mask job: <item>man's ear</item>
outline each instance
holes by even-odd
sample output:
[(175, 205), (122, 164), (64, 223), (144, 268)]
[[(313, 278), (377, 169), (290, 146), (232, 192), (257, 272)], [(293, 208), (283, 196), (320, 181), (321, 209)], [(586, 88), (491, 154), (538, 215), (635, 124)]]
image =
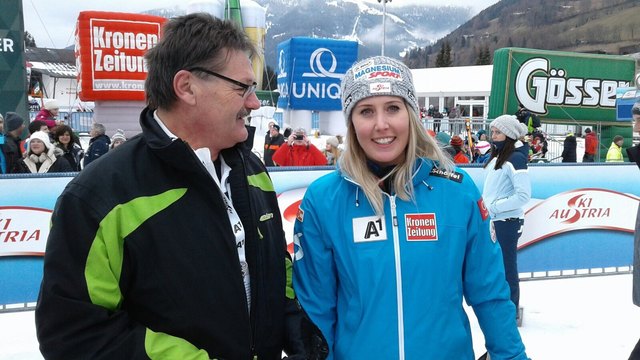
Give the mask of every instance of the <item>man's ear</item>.
[(178, 99), (190, 105), (196, 105), (196, 93), (194, 88), (195, 84), (195, 75), (188, 71), (184, 70), (180, 70), (174, 75), (173, 82), (173, 89)]

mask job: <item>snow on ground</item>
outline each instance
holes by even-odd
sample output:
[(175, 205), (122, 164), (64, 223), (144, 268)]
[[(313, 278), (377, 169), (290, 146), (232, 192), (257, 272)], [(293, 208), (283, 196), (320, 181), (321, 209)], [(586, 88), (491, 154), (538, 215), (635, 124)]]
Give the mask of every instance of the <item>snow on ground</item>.
[[(628, 274), (527, 281), (521, 282), (521, 304), (524, 308), (523, 325), (520, 329), (529, 357), (535, 360), (565, 360), (569, 359), (594, 360), (622, 360), (626, 359), (640, 337), (640, 308), (633, 306), (631, 298), (632, 276)], [(0, 313), (0, 360), (41, 360), (35, 333), (34, 311), (25, 311), (10, 313)], [(474, 349), (478, 358), (484, 352), (483, 338), (476, 319), (469, 310), (474, 340)]]

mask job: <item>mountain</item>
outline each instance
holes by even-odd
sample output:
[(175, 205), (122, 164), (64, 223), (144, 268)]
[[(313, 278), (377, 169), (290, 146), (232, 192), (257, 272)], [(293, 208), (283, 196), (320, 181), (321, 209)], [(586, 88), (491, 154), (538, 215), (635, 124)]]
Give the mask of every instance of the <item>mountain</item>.
[[(502, 0), (481, 12), (434, 44), (410, 51), (404, 59), (411, 67), (435, 67), (437, 55), (443, 47), (450, 46), (451, 66), (475, 65), (483, 53), (493, 54), (496, 49), (506, 47), (518, 47), (553, 50), (610, 54), (640, 53), (640, 1), (636, 0)], [(489, 55), (486, 63), (492, 63)]]
[[(334, 0), (330, 1), (304, 0), (255, 0), (267, 10), (267, 32), (265, 44), (266, 63), (273, 67), (276, 62), (276, 47), (281, 42), (297, 36), (353, 40), (359, 43), (359, 54), (360, 58), (380, 54), (382, 42), (382, 24), (383, 6), (376, 2), (372, 3), (359, 0)], [(472, 17), (471, 8), (461, 7), (410, 6), (386, 7), (385, 34), (385, 55), (400, 58), (407, 49), (414, 47), (428, 45), (450, 32)]]
[[(382, 41), (382, 24), (383, 6), (374, 0), (253, 0), (266, 9), (267, 31), (265, 41), (265, 57), (267, 65), (274, 68), (277, 62), (276, 47), (281, 42), (298, 36), (324, 38), (354, 40), (359, 42), (359, 54), (360, 58), (380, 54)], [(473, 14), (470, 7), (436, 6), (392, 6), (386, 5), (386, 27), (385, 54), (400, 59), (407, 50), (414, 47), (429, 45), (452, 31), (471, 18)], [(187, 9), (177, 6), (172, 8), (155, 9), (144, 12), (148, 14), (170, 17), (184, 14)]]

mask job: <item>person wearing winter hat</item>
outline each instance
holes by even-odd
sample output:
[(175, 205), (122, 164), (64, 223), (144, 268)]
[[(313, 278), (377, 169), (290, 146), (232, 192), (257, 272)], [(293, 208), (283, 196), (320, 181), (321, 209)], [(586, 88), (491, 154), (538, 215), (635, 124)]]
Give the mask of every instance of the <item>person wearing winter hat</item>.
[(20, 145), (21, 139), (20, 137), (24, 130), (25, 126), (25, 122), (21, 116), (14, 112), (7, 112), (4, 118), (4, 128), (6, 132), (4, 138), (4, 143), (2, 146), (2, 150), (5, 160), (5, 173), (13, 173), (18, 172), (18, 165), (22, 157), (22, 151)]
[(111, 142), (110, 149), (113, 149), (120, 145), (124, 143), (127, 139), (125, 135), (124, 130), (120, 129), (117, 129), (115, 134), (111, 137)]
[(473, 163), (485, 164), (487, 162), (491, 155), (490, 151), (491, 149), (491, 145), (488, 141), (481, 140), (476, 143), (474, 150), (476, 154), (475, 159), (474, 157)]
[(278, 166), (319, 166), (326, 165), (326, 159), (322, 152), (314, 145), (309, 140), (306, 135), (306, 130), (303, 128), (297, 128), (289, 137), (283, 145), (276, 150), (272, 157), (272, 162)]
[(527, 134), (527, 126), (519, 122), (515, 115), (503, 115), (498, 117), (490, 123), (491, 135), (495, 148), (484, 167), (487, 173), (484, 184), (483, 195), (491, 219), (491, 232), (492, 240), (499, 242), (502, 251), (506, 277), (511, 291), (511, 299), (517, 310), (514, 316), (521, 325), (522, 312), (519, 306), (520, 295), (517, 262), (517, 242), (521, 235), (524, 222), (524, 206), (529, 202), (531, 195), (531, 187), (527, 164), (529, 145), (519, 140)]
[(338, 160), (342, 152), (343, 151), (339, 148), (340, 142), (336, 136), (332, 136), (326, 140), (326, 142), (324, 154), (327, 159), (327, 165), (332, 166), (337, 165)]
[[(381, 55), (356, 62), (346, 73), (341, 84), (343, 110), (347, 127), (346, 147), (336, 170), (318, 179), (309, 186), (300, 205), (294, 226), (296, 248), (293, 285), (303, 307), (327, 339), (331, 359), (371, 359), (420, 358), (472, 359), (472, 340), (462, 306), (464, 297), (472, 305), (480, 321), (491, 354), (501, 358), (526, 359), (525, 351), (512, 314), (515, 310), (509, 299), (509, 287), (505, 280), (499, 246), (489, 239), (489, 222), (483, 210), (481, 197), (472, 179), (462, 170), (455, 168), (451, 160), (425, 131), (419, 119), (419, 109), (410, 69), (401, 62)], [(410, 335), (405, 335), (406, 329), (412, 329)]]
[(55, 155), (55, 146), (50, 142), (48, 133), (41, 131), (37, 131), (30, 135), (30, 141), (28, 142), (26, 155), (19, 163), (19, 173), (43, 173), (70, 172), (74, 171), (67, 160), (62, 156)]
[(92, 162), (105, 154), (109, 151), (109, 146), (111, 142), (110, 138), (106, 134), (106, 129), (104, 125), (100, 123), (94, 123), (90, 131), (90, 135), (91, 137), (83, 163), (83, 168), (85, 168)]
[(59, 105), (56, 99), (49, 99), (44, 101), (44, 105), (38, 113), (35, 118), (35, 120), (40, 120), (44, 121), (49, 129), (51, 129), (57, 125), (63, 124), (63, 121), (56, 119), (59, 114)]
[(453, 161), (457, 164), (465, 164), (469, 163), (469, 158), (465, 154), (463, 149), (464, 145), (464, 142), (460, 136), (456, 135), (452, 136), (449, 144), (453, 147), (454, 151)]

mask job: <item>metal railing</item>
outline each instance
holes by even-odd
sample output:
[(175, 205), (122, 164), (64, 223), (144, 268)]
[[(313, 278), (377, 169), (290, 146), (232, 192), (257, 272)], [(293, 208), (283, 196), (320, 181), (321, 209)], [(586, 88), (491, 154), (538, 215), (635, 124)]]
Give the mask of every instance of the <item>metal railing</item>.
[[(63, 112), (61, 111), (57, 118), (63, 120), (64, 120), (65, 124), (69, 125), (75, 132), (80, 133), (85, 132), (89, 132), (92, 126), (94, 113), (92, 112)], [(30, 111), (29, 116), (31, 121), (35, 118), (38, 112)]]

